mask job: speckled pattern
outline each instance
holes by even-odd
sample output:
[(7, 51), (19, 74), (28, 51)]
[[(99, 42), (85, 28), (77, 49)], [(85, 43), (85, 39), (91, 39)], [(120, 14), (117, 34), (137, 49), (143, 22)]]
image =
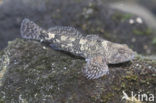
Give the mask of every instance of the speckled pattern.
[(108, 41), (101, 38), (97, 35), (89, 35), (85, 36), (74, 28), (73, 27), (69, 27), (57, 26), (51, 28), (47, 31), (41, 28), (36, 24), (28, 19), (24, 19), (21, 25), (21, 34), (22, 38), (28, 39), (32, 39), (42, 41), (49, 43), (51, 47), (55, 49), (69, 52), (75, 55), (80, 56), (86, 59), (86, 64), (84, 67), (83, 72), (86, 77), (90, 79), (96, 79), (100, 77), (109, 73), (109, 70), (107, 64), (115, 64), (125, 62), (133, 59), (135, 54), (127, 45), (119, 44)]

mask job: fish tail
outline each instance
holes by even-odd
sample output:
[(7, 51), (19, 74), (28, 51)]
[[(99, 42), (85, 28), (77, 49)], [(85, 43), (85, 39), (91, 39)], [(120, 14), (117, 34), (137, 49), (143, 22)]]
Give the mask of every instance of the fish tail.
[(32, 21), (28, 20), (30, 19), (25, 18), (22, 22), (21, 24), (20, 31), (22, 38), (28, 39), (41, 40), (45, 40), (45, 39), (48, 35), (48, 33), (44, 30), (41, 28), (36, 24)]

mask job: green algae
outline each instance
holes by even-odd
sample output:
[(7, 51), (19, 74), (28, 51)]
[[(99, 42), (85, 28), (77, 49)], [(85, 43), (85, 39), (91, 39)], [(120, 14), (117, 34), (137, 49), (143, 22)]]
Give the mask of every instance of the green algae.
[(120, 21), (123, 22), (129, 19), (134, 15), (130, 14), (125, 14), (118, 12), (117, 12), (113, 14), (112, 19), (112, 20), (116, 21)]
[(138, 77), (135, 75), (129, 75), (124, 77), (122, 77), (128, 80), (129, 81), (134, 81), (138, 80)]
[(103, 96), (101, 99), (101, 103), (105, 103), (109, 101), (111, 101), (111, 100), (114, 96), (114, 94), (112, 93), (108, 93), (107, 96)]
[(138, 35), (148, 35), (152, 34), (152, 30), (149, 28), (148, 28), (144, 30), (140, 30), (135, 28), (133, 31), (133, 34)]
[[(1, 52), (0, 55), (1, 53), (0, 60), (0, 86), (1, 86), (4, 78), (4, 74), (5, 75), (7, 71), (7, 67), (9, 64), (10, 63), (9, 54), (6, 50), (5, 52), (7, 53), (2, 52), (4, 53)], [(3, 54), (3, 55), (2, 56), (2, 54)]]
[(5, 101), (3, 99), (2, 100), (0, 96), (0, 103), (5, 103)]
[(152, 44), (156, 45), (156, 37), (154, 37), (152, 41)]

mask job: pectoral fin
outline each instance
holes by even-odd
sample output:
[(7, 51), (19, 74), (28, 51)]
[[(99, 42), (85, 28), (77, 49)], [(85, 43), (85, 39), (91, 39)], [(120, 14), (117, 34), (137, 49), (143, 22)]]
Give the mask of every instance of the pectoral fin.
[(89, 79), (96, 79), (105, 75), (109, 73), (109, 71), (108, 67), (106, 63), (106, 61), (103, 57), (99, 56), (97, 56), (87, 59), (86, 60), (87, 62), (83, 70), (84, 75)]

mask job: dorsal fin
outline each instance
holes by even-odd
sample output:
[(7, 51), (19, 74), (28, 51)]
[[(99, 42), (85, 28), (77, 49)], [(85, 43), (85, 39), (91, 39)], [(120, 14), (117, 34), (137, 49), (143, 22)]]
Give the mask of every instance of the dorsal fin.
[(48, 32), (49, 32), (59, 35), (65, 35), (72, 36), (81, 37), (82, 35), (82, 33), (78, 31), (78, 30), (73, 27), (65, 26), (57, 26), (49, 28)]
[(25, 18), (22, 22), (21, 24), (20, 31), (22, 38), (29, 39), (33, 39), (37, 40), (46, 39), (44, 38), (48, 37), (48, 33), (37, 25), (37, 24), (32, 21), (28, 20), (30, 19)]

